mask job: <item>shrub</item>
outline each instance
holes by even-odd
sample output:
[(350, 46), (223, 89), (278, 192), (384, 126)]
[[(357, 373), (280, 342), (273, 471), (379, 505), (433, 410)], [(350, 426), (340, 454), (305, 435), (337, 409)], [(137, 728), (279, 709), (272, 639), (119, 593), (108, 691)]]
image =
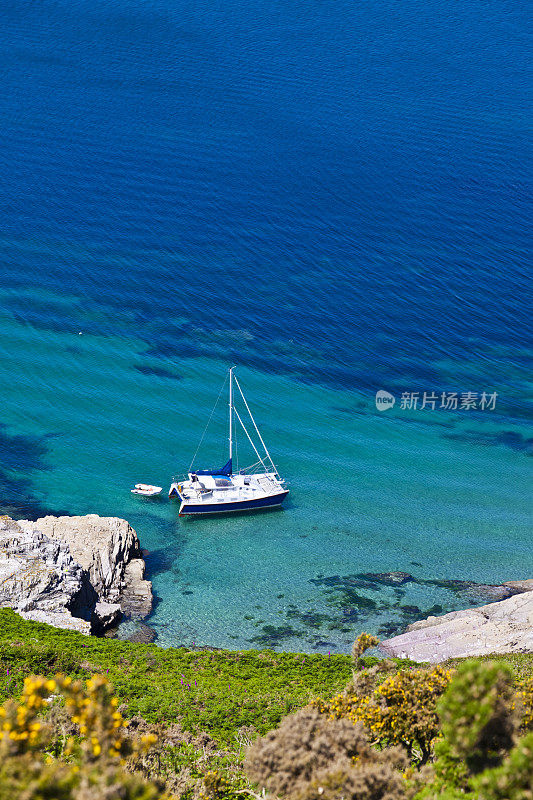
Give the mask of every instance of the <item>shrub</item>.
[(362, 668), (362, 662), (361, 660), (363, 655), (366, 650), (379, 645), (379, 639), (372, 635), (362, 632), (353, 644), (352, 651), (352, 661), (354, 670), (358, 670)]
[(518, 682), (516, 696), (518, 708), (521, 719), (521, 726), (522, 730), (533, 730), (533, 676), (530, 676)]
[(498, 765), (514, 743), (517, 724), (516, 714), (513, 710), (514, 700), (512, 671), (506, 664), (474, 661), (470, 661), (463, 664), (438, 706), (446, 748), (451, 760), (463, 762), (470, 774), (476, 774), (489, 767)]
[(393, 800), (402, 796), (403, 782), (396, 768), (404, 763), (404, 757), (397, 749), (382, 753), (371, 748), (361, 725), (355, 725), (348, 719), (328, 719), (316, 709), (309, 707), (285, 718), (279, 727), (254, 743), (246, 754), (245, 769), (250, 779), (276, 794), (300, 800), (312, 800), (316, 796), (331, 798), (342, 797), (358, 800), (379, 800), (386, 797)]
[[(54, 680), (33, 676), (26, 679), (20, 701), (8, 700), (0, 709), (0, 800), (46, 800), (139, 800), (157, 800), (161, 798), (161, 787), (137, 776), (124, 773), (123, 767), (128, 756), (155, 743), (153, 737), (135, 740), (127, 736), (127, 725), (117, 707), (119, 702), (113, 697), (107, 678), (96, 675), (86, 685), (59, 674)], [(54, 728), (41, 713), (52, 696), (64, 698), (67, 714), (81, 735), (68, 737), (61, 750), (62, 759), (54, 758), (57, 746)]]
[(500, 767), (485, 772), (473, 781), (474, 787), (483, 800), (530, 800), (533, 795), (533, 733), (529, 733), (518, 742)]
[(233, 777), (229, 777), (228, 774), (221, 769), (216, 769), (207, 771), (203, 778), (204, 792), (201, 796), (200, 800), (234, 800), (243, 794), (244, 786), (244, 782)]
[(401, 670), (386, 677), (376, 687), (376, 679), (380, 675), (379, 666), (359, 673), (345, 693), (336, 696), (327, 704), (319, 704), (319, 708), (334, 718), (346, 718), (354, 722), (362, 722), (373, 743), (383, 746), (398, 745), (403, 747), (410, 758), (416, 755), (416, 761), (422, 765), (429, 759), (433, 742), (439, 733), (440, 727), (436, 709), (437, 701), (450, 682), (451, 672), (438, 666), (430, 670)]
[[(475, 800), (526, 800), (532, 796), (518, 794), (506, 796), (505, 792), (510, 785), (509, 760), (507, 756), (515, 741), (517, 722), (511, 669), (505, 664), (483, 661), (468, 661), (461, 665), (456, 676), (439, 702), (438, 707), (442, 728), (442, 737), (435, 746), (436, 760), (434, 766), (434, 775), (416, 795), (417, 800), (452, 800), (456, 798), (471, 798)], [(523, 752), (519, 749), (514, 756), (517, 764), (524, 765)], [(504, 787), (502, 796), (496, 793), (498, 785)], [(528, 781), (523, 769), (519, 780)]]

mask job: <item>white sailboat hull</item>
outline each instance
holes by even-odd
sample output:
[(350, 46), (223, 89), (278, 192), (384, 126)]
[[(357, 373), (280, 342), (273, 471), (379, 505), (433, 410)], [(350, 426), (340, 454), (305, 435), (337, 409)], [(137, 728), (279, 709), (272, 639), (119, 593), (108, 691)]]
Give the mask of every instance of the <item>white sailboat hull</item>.
[[(180, 482), (174, 480), (169, 491), (169, 497), (179, 498), (181, 502), (179, 512), (180, 516), (217, 514), (242, 511), (252, 511), (279, 506), (289, 493), (279, 475), (254, 419), (232, 367), (229, 371), (229, 444), (228, 461), (221, 469), (189, 471), (188, 478)], [(246, 470), (233, 473), (234, 416), (241, 426), (256, 456), (258, 461)], [(258, 440), (258, 447), (254, 442), (234, 402), (233, 385), (234, 381), (237, 388)], [(191, 465), (190, 470), (196, 456), (196, 452)]]
[(280, 506), (289, 492), (275, 474), (263, 473), (262, 474), (221, 476), (212, 475), (190, 478), (182, 483), (175, 482), (171, 485), (169, 497), (179, 497), (181, 501), (179, 515), (201, 515), (245, 511), (252, 511)]

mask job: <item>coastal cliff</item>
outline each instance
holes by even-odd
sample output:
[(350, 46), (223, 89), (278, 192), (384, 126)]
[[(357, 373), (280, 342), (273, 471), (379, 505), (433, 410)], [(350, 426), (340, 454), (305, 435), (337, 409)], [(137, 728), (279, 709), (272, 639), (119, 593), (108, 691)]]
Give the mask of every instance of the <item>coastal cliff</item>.
[(137, 534), (126, 520), (115, 517), (102, 517), (92, 514), (84, 516), (47, 516), (39, 519), (34, 523), (30, 523), (49, 538), (66, 544), (74, 560), (88, 573), (90, 581), (101, 601), (113, 604), (119, 604), (122, 611), (130, 616), (142, 618), (148, 615), (152, 608), (152, 596), (151, 583), (143, 578), (145, 567)]
[(144, 580), (144, 566), (137, 534), (125, 520), (88, 515), (84, 517), (45, 517), (33, 522), (26, 520), (15, 521), (8, 517), (0, 518), (0, 606), (12, 608), (25, 618), (84, 633), (100, 633), (117, 623), (123, 612), (133, 617), (142, 618), (150, 612), (152, 604), (151, 582)]
[(438, 663), (453, 658), (508, 653), (533, 653), (533, 580), (513, 581), (503, 584), (517, 593), (506, 599), (476, 608), (452, 612), (439, 617), (433, 616), (410, 625), (405, 633), (383, 641), (379, 648), (389, 656), (407, 657), (420, 662)]

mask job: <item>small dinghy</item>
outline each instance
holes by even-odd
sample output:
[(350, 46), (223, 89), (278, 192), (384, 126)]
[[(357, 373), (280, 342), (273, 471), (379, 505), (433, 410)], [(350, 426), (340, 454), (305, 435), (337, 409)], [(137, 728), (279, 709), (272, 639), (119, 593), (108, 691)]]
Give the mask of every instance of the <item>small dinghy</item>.
[(162, 491), (162, 487), (140, 483), (136, 484), (134, 489), (130, 489), (132, 493), (144, 496), (152, 496), (159, 495)]

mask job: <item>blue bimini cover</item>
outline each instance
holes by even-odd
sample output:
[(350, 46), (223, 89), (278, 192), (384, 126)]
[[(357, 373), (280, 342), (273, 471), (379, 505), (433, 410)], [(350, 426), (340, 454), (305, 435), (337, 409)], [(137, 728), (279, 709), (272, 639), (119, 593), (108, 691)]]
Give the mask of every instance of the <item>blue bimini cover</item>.
[(197, 470), (195, 474), (199, 476), (205, 475), (218, 476), (216, 475), (225, 476), (230, 476), (232, 473), (232, 459), (230, 458), (226, 464), (222, 468), (215, 470)]

